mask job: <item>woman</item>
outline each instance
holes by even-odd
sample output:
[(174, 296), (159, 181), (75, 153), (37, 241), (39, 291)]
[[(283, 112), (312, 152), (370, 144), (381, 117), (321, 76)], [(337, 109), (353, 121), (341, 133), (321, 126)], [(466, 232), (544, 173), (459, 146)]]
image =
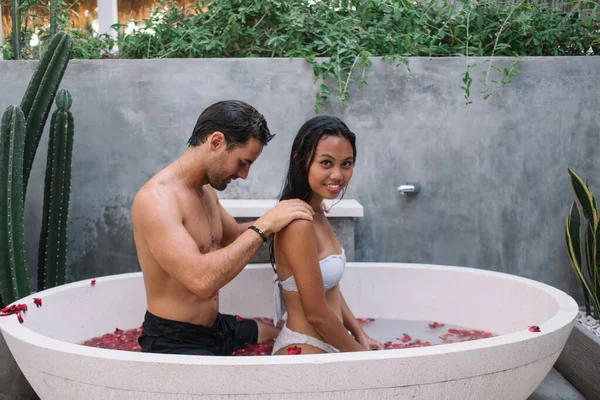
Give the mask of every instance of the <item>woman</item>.
[(298, 198), (310, 204), (315, 212), (313, 221), (295, 221), (276, 234), (271, 245), (271, 263), (276, 265), (275, 288), (276, 324), (286, 306), (287, 310), (287, 320), (273, 347), (273, 355), (288, 354), (288, 349), (293, 348), (290, 353), (298, 353), (297, 346), (302, 354), (357, 351), (383, 348), (382, 344), (374, 340), (364, 333), (345, 301), (338, 284), (342, 277), (346, 260), (344, 251), (323, 211), (322, 203), (324, 199), (334, 199), (344, 193), (351, 177), (356, 156), (355, 136), (339, 118), (320, 116), (311, 119), (302, 126), (293, 143), (288, 172), (279, 200)]

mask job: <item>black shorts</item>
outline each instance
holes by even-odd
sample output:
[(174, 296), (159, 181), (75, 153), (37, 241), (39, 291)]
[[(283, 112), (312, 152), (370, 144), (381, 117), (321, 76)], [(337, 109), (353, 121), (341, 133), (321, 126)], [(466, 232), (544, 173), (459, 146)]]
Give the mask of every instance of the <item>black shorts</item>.
[(256, 321), (219, 313), (214, 323), (210, 326), (198, 325), (165, 319), (154, 315), (147, 311), (145, 315), (143, 326), (143, 332), (138, 341), (143, 352), (170, 354), (231, 356), (234, 350), (244, 348), (251, 344), (256, 344), (258, 337), (258, 326)]

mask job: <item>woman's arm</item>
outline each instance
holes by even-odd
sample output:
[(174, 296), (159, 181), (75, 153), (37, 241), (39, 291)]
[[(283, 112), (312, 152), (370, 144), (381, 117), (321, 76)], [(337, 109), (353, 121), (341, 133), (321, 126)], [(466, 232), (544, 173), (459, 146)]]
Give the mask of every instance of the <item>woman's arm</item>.
[(364, 347), (368, 350), (380, 349), (384, 349), (383, 344), (369, 337), (364, 331), (360, 325), (351, 311), (345, 300), (340, 290), (342, 310), (343, 323), (346, 328), (352, 333), (357, 341)]
[(365, 334), (360, 325), (357, 321), (355, 317), (349, 308), (340, 290), (342, 310), (343, 324), (352, 334), (357, 340)]
[(307, 319), (325, 340), (325, 341), (343, 352), (356, 351), (365, 351), (364, 347), (355, 340), (348, 332), (341, 321), (329, 306), (326, 299), (321, 272), (319, 267), (317, 249), (312, 223), (308, 221), (294, 221), (279, 233), (276, 242), (281, 252), (285, 255), (294, 276), (304, 311)]

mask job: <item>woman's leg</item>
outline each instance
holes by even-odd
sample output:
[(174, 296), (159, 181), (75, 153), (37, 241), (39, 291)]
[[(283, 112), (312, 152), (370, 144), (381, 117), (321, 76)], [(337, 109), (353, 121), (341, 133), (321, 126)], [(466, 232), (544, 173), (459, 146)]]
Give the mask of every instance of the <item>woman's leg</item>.
[(282, 348), (273, 354), (274, 355), (288, 355), (288, 349), (291, 348), (295, 347), (299, 347), (301, 351), (300, 354), (318, 354), (325, 353), (325, 351), (319, 348), (306, 344), (292, 344)]
[(270, 325), (257, 321), (258, 328), (258, 337), (257, 344), (271, 343), (274, 341), (280, 332), (280, 330), (274, 326)]
[(279, 355), (298, 354), (298, 350), (288, 352), (288, 350), (298, 346), (300, 352), (299, 354), (314, 354), (339, 352), (338, 350), (332, 346), (318, 339), (305, 334), (299, 333), (291, 330), (286, 326), (284, 325), (273, 346), (273, 355)]

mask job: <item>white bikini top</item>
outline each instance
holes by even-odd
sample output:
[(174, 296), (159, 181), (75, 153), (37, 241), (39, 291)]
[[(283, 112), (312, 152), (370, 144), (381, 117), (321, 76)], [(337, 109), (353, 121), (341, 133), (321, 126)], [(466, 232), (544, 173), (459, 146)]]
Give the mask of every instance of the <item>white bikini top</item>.
[[(322, 276), (325, 292), (338, 285), (343, 275), (346, 262), (346, 257), (344, 249), (342, 247), (342, 253), (330, 255), (320, 260), (319, 264)], [(276, 325), (286, 311), (281, 290), (284, 289), (287, 291), (298, 291), (294, 276), (293, 275), (281, 282), (275, 273), (273, 278), (274, 286), (274, 324)]]

